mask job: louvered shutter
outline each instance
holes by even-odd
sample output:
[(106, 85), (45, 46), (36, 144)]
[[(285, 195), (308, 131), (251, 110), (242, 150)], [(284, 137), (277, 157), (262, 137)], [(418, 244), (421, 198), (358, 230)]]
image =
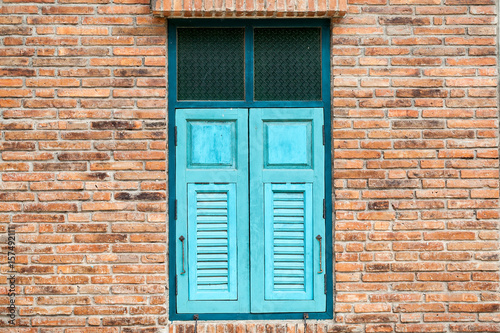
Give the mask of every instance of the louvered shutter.
[(251, 312), (256, 313), (279, 312), (321, 312), (326, 310), (326, 298), (324, 292), (324, 241), (320, 244), (316, 237), (325, 238), (325, 223), (323, 215), (324, 181), (324, 148), (322, 141), (323, 110), (318, 108), (306, 109), (250, 109), (250, 190), (251, 290)]
[(248, 219), (248, 109), (181, 109), (176, 111), (177, 141), (176, 168), (176, 193), (177, 201), (176, 240), (177, 312), (182, 313), (235, 313), (248, 312), (249, 296), (248, 241), (249, 228)]

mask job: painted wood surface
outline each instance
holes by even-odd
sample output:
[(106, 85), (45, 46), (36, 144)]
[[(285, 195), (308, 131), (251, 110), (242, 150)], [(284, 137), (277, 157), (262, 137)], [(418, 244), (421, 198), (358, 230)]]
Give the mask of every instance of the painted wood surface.
[[(325, 225), (322, 213), (324, 193), (324, 149), (322, 136), (323, 112), (321, 108), (254, 108), (250, 109), (178, 109), (176, 120), (178, 141), (176, 159), (177, 177), (178, 218), (176, 223), (177, 237), (185, 236), (184, 253), (181, 241), (177, 241), (178, 313), (244, 313), (317, 312), (325, 311), (324, 272), (320, 272), (320, 251), (324, 254), (325, 248), (314, 239), (318, 235), (325, 238)], [(184, 264), (187, 268), (185, 273), (181, 270)], [(323, 256), (321, 266), (325, 265)]]
[[(177, 304), (177, 311), (181, 313), (240, 313), (249, 312), (248, 226), (248, 109), (179, 109), (176, 114), (177, 142), (176, 166), (177, 172), (176, 195), (178, 202), (176, 226), (176, 254), (178, 287)], [(178, 240), (180, 236), (184, 236), (186, 240), (183, 259), (182, 243)], [(182, 261), (186, 267), (186, 273), (182, 274)]]
[(251, 288), (252, 312), (315, 312), (326, 311), (326, 297), (324, 293), (324, 273), (318, 273), (320, 264), (319, 243), (313, 238), (320, 234), (324, 239), (325, 225), (322, 213), (324, 193), (324, 148), (322, 141), (323, 108), (274, 108), (258, 109), (250, 109), (250, 204), (251, 276), (253, 289)]

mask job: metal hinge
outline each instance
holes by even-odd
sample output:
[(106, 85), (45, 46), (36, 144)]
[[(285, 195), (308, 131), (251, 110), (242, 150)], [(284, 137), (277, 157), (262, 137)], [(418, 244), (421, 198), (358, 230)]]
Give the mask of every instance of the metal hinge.
[(327, 294), (327, 275), (325, 272), (324, 277), (324, 294)]
[(325, 145), (325, 127), (326, 126), (322, 125), (322, 129), (323, 141), (323, 145)]
[(326, 201), (327, 200), (323, 199), (323, 219), (327, 218), (326, 217)]
[(178, 295), (178, 278), (176, 274), (175, 279), (175, 295)]
[(193, 316), (193, 320), (195, 320), (194, 333), (198, 333), (197, 330), (198, 323), (199, 317), (199, 315), (198, 314), (194, 314)]
[(177, 146), (177, 126), (175, 126), (174, 129), (174, 145)]
[(174, 219), (177, 220), (177, 199), (175, 200), (174, 209)]

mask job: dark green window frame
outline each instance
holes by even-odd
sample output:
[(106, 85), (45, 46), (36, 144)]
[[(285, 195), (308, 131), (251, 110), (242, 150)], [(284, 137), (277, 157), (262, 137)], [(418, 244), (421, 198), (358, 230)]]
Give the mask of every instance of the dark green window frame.
[[(168, 21), (168, 78), (169, 86), (168, 90), (169, 156), (169, 196), (168, 200), (169, 214), (169, 320), (193, 320), (196, 314), (200, 320), (256, 320), (303, 319), (303, 313), (280, 313), (258, 314), (245, 313), (229, 314), (220, 313), (214, 314), (192, 313), (194, 314), (177, 313), (176, 308), (176, 245), (175, 219), (176, 201), (175, 192), (176, 181), (175, 158), (176, 154), (174, 125), (175, 121), (175, 110), (182, 108), (284, 108), (288, 107), (299, 108), (323, 108), (324, 112), (325, 166), (325, 221), (326, 225), (325, 235), (332, 235), (333, 219), (332, 215), (331, 152), (331, 126), (330, 55), (330, 21), (323, 19), (278, 19), (274, 20), (220, 19), (173, 19)], [(177, 100), (177, 47), (176, 43), (177, 29), (186, 27), (239, 27), (245, 29), (245, 99), (238, 101), (205, 101), (199, 100), (187, 101)], [(261, 27), (286, 28), (321, 28), (321, 99), (308, 101), (298, 100), (272, 100), (266, 101), (254, 99), (253, 61), (254, 63), (253, 50), (252, 29)], [(325, 282), (326, 292), (326, 312), (308, 313), (309, 319), (333, 319), (333, 301), (334, 297), (333, 282), (333, 268), (332, 237), (325, 237), (326, 278)]]

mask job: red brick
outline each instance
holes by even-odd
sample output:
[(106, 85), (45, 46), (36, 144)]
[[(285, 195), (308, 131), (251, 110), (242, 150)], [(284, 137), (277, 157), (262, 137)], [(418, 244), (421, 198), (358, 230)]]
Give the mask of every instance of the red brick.
[(450, 328), (452, 332), (496, 332), (500, 329), (500, 325), (496, 323), (491, 324), (485, 323), (475, 323), (471, 324), (450, 324)]
[(70, 318), (66, 317), (36, 317), (32, 319), (32, 324), (36, 326), (43, 326), (55, 327), (64, 326), (85, 326), (86, 320), (85, 318), (79, 317)]
[(473, 313), (482, 312), (497, 312), (500, 307), (500, 304), (496, 303), (482, 304), (459, 304), (453, 303), (449, 305), (449, 311), (452, 312), (475, 312)]
[(357, 314), (355, 315), (347, 315), (346, 318), (346, 323), (379, 323), (396, 322), (397, 320), (397, 315), (393, 314)]
[[(98, 14), (117, 15), (126, 15), (143, 14), (147, 14), (151, 11), (150, 10), (147, 6), (134, 6), (126, 5), (122, 6), (116, 5), (114, 6), (102, 6), (98, 8)], [(166, 35), (161, 33), (158, 35)]]
[(82, 45), (104, 45), (102, 46), (111, 45), (133, 45), (134, 43), (134, 38), (132, 37), (82, 37), (81, 39)]
[[(133, 23), (133, 19), (130, 17), (121, 17), (105, 16), (103, 17), (83, 17), (82, 22), (82, 24), (87, 25), (105, 25), (103, 26), (112, 25), (130, 25)], [(138, 19), (140, 18), (139, 16)]]
[(400, 324), (396, 324), (396, 332), (445, 332), (446, 330), (446, 326), (441, 324), (405, 324), (407, 325)]
[(59, 89), (58, 92), (58, 96), (61, 97), (94, 97), (92, 98), (101, 97), (109, 97), (110, 93), (110, 89)]
[(356, 304), (354, 307), (354, 312), (358, 313), (369, 312), (390, 312), (391, 310), (391, 306), (387, 304), (383, 304), (377, 303), (379, 304)]
[(376, 282), (401, 281), (413, 281), (414, 279), (414, 274), (410, 273), (367, 273), (363, 275), (362, 280), (365, 282)]

